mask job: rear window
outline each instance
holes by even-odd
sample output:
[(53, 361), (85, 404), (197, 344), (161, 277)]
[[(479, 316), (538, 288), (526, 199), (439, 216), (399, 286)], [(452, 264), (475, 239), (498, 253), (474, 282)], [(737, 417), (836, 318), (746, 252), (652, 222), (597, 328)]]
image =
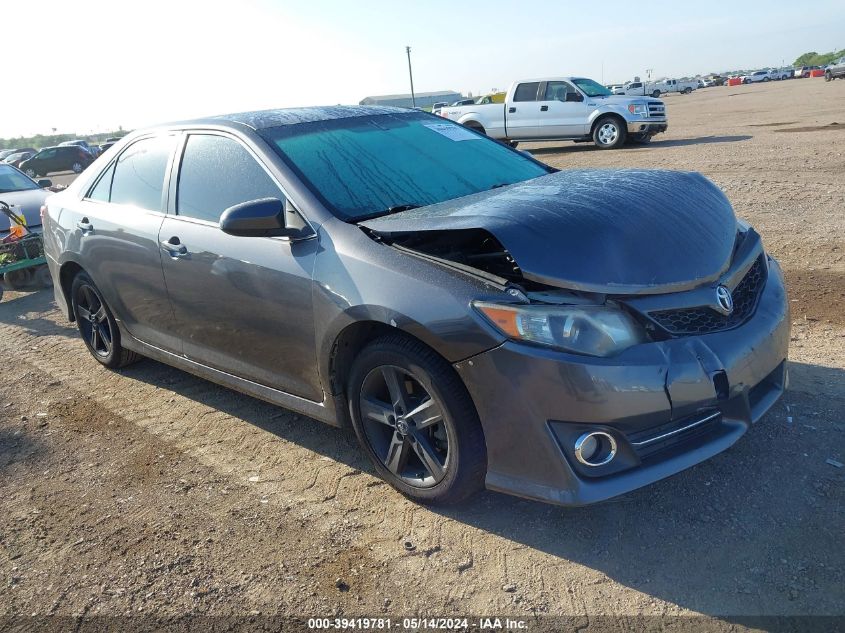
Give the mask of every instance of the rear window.
[(519, 84), (515, 92), (513, 100), (516, 102), (537, 101), (537, 94), (539, 86), (539, 82), (532, 82), (528, 83)]

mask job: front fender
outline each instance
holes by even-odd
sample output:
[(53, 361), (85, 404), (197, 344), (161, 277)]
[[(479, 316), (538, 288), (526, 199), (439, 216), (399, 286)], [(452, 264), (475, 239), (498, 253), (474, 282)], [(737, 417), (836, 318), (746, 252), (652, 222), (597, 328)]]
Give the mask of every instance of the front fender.
[(604, 115), (611, 114), (619, 116), (627, 122), (633, 122), (633, 118), (626, 108), (618, 105), (601, 105), (591, 112), (588, 118), (589, 127), (592, 128), (593, 123), (600, 117)]

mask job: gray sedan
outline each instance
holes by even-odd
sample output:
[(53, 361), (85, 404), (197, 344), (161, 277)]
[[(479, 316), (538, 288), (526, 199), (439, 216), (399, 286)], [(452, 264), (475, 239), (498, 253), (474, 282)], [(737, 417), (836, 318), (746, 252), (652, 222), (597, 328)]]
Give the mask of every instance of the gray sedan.
[(456, 502), (484, 487), (564, 505), (605, 500), (679, 472), (732, 446), (773, 404), (785, 390), (789, 318), (782, 273), (753, 228), (737, 220), (726, 197), (702, 175), (681, 172), (610, 170), (558, 172), (526, 155), (456, 124), (422, 112), (382, 107), (330, 107), (244, 113), (158, 127), (134, 133), (92, 165), (68, 190), (48, 199), (44, 233), (57, 303), (78, 328), (94, 359), (113, 369), (147, 356), (336, 426), (351, 425), (377, 473), (400, 491), (419, 502)]

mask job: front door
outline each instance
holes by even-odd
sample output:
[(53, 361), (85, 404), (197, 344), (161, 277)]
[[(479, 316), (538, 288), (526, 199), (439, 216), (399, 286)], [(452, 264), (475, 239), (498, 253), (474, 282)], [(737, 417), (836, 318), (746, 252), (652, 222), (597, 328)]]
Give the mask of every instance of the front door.
[(323, 400), (317, 372), (311, 280), (318, 240), (289, 241), (283, 238), (239, 237), (223, 233), (217, 224), (224, 209), (246, 201), (270, 197), (286, 200), (283, 192), (265, 168), (240, 140), (225, 135), (197, 133), (187, 135), (179, 169), (177, 190), (159, 234), (165, 278), (185, 356), (201, 364), (314, 401)]
[[(539, 134), (554, 138), (583, 136), (589, 132), (589, 126), (587, 120), (587, 108), (581, 94), (576, 90), (574, 86), (564, 81), (548, 81), (539, 102)], [(571, 99), (580, 99), (575, 102)]]

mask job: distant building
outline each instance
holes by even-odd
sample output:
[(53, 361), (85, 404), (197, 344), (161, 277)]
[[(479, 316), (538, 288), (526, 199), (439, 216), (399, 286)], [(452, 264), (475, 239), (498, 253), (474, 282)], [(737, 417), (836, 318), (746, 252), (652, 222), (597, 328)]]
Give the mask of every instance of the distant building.
[[(439, 91), (431, 92), (415, 93), (416, 107), (426, 107), (438, 102), (446, 102), (450, 104), (463, 98), (460, 93), (452, 91)], [(359, 102), (360, 105), (373, 105), (403, 107), (413, 107), (414, 103), (410, 94), (397, 94), (393, 95), (373, 96), (366, 97)]]

